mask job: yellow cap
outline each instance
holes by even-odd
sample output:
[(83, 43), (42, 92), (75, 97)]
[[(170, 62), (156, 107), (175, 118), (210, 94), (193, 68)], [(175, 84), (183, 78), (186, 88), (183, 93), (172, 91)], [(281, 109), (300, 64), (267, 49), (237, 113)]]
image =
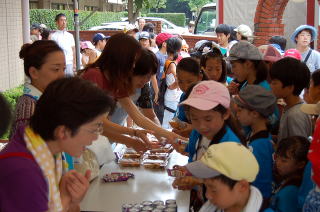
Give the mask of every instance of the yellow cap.
[(252, 183), (255, 179), (259, 171), (259, 166), (257, 161), (255, 157), (251, 151), (247, 148), (241, 144), (234, 142), (224, 142), (219, 144), (211, 145), (207, 151), (200, 160), (188, 164), (186, 167), (195, 177), (202, 178), (211, 178), (222, 174), (231, 179), (236, 181), (245, 180)]

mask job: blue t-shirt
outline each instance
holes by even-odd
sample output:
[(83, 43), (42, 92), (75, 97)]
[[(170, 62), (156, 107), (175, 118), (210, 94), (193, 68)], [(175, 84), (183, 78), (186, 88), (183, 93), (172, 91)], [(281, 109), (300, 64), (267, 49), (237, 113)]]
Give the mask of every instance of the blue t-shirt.
[[(315, 185), (311, 178), (311, 172), (312, 166), (310, 162), (308, 162), (304, 170), (302, 182), (299, 188), (298, 199), (299, 208), (301, 209), (303, 206), (305, 202), (307, 196), (310, 191), (314, 188), (315, 188)], [(319, 209), (320, 211), (320, 208)]]
[(264, 212), (273, 212), (271, 211), (278, 212), (301, 212), (301, 209), (299, 209), (298, 202), (298, 193), (299, 189), (297, 186), (291, 185), (287, 185), (289, 186), (286, 186), (280, 190), (272, 197), (270, 205), (270, 208), (265, 210)]
[[(183, 105), (178, 105), (177, 110), (175, 116), (176, 117), (181, 121), (186, 122), (188, 122), (188, 120), (187, 120), (185, 112), (184, 107)], [(183, 92), (180, 97), (180, 99), (179, 103), (181, 103), (183, 101), (187, 99), (186, 96), (185, 92), (184, 94)]]
[(260, 131), (251, 137), (249, 142), (249, 146), (258, 162), (259, 166), (259, 172), (255, 180), (252, 184), (253, 185), (259, 189), (262, 194), (263, 198), (270, 198), (272, 193), (272, 186), (273, 176), (272, 178), (273, 161), (272, 154), (274, 153), (271, 134), (267, 131)]
[[(193, 130), (190, 135), (188, 144), (186, 147), (185, 151), (189, 153), (189, 158), (188, 162), (192, 162), (193, 160), (194, 155), (196, 154), (197, 148), (197, 143), (199, 142), (201, 135), (195, 130)], [(225, 130), (225, 132), (221, 139), (218, 140), (217, 143), (225, 142), (229, 141), (233, 141), (239, 143), (240, 143), (240, 139), (238, 137), (232, 130), (229, 126), (226, 125), (224, 130)]]
[[(258, 85), (262, 86), (264, 88), (269, 91), (271, 91), (271, 88), (269, 84), (266, 80), (263, 81), (257, 84)], [(249, 83), (245, 82), (240, 89), (241, 90), (247, 86), (248, 84)]]

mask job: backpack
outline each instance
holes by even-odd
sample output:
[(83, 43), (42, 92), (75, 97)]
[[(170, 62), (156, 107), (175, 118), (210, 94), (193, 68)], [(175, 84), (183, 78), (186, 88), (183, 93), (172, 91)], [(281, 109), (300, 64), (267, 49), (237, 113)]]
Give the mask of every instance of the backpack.
[(168, 85), (167, 87), (166, 78), (166, 72), (168, 67), (173, 63), (175, 64), (174, 60), (173, 62), (172, 60), (168, 65), (164, 67), (164, 71), (161, 78), (159, 88), (158, 100), (158, 104), (161, 106), (164, 106), (164, 98)]

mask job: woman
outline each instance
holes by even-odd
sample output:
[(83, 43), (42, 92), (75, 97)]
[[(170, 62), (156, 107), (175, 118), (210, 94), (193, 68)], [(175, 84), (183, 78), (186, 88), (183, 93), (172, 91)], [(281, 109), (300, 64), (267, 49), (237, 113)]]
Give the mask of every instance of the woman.
[(58, 46), (56, 42), (51, 40), (40, 40), (30, 44), (24, 44), (21, 49), (19, 53), (19, 57), (24, 60), (24, 70), (25, 74), (31, 81), (24, 83), (24, 93), (18, 100), (16, 106), (14, 119), (10, 137), (12, 137), (15, 133), (19, 127), (27, 125), (34, 111), (35, 105), (37, 101), (49, 83), (59, 78), (64, 77), (65, 63), (65, 57), (62, 49)]
[[(96, 84), (119, 103), (133, 120), (137, 124), (144, 129), (151, 130), (158, 136), (165, 137), (172, 142), (179, 136), (174, 133), (165, 130), (158, 126), (143, 115), (132, 101), (130, 97), (138, 86), (144, 82), (145, 78), (144, 76), (134, 75), (134, 69), (136, 62), (141, 55), (142, 48), (136, 40), (132, 37), (123, 33), (119, 33), (111, 37), (108, 41), (101, 55), (98, 60), (87, 68), (82, 75), (82, 78), (90, 81)], [(104, 135), (113, 140), (135, 147), (136, 149), (145, 150), (147, 144), (151, 144), (146, 137), (146, 133), (151, 131), (138, 130), (130, 128), (122, 127), (109, 121), (108, 119), (104, 119)], [(121, 134), (125, 134), (139, 137), (139, 139), (127, 137)]]
[(79, 204), (84, 196), (89, 186), (90, 171), (86, 172), (85, 177), (73, 170), (62, 175), (63, 164), (61, 157), (61, 152), (66, 152), (74, 157), (79, 157), (82, 153), (87, 145), (91, 144), (103, 130), (102, 125), (104, 119), (113, 104), (112, 100), (101, 90), (89, 82), (76, 78), (64, 78), (55, 81), (49, 85), (37, 103), (34, 113), (30, 120), (30, 125), (24, 128), (20, 128), (4, 149), (0, 153), (0, 207), (2, 211), (31, 211), (35, 212), (52, 211), (80, 211)]

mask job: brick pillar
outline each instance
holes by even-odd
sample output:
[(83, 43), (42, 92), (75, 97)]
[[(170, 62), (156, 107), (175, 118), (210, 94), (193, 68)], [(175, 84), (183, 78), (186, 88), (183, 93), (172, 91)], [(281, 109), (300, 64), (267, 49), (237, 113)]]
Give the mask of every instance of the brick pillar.
[(267, 44), (269, 39), (273, 36), (276, 35), (284, 35), (284, 24), (282, 24), (282, 19), (284, 11), (285, 8), (288, 2), (288, 0), (259, 0), (256, 10), (254, 21), (254, 36), (255, 34), (254, 44), (258, 46), (260, 45)]

